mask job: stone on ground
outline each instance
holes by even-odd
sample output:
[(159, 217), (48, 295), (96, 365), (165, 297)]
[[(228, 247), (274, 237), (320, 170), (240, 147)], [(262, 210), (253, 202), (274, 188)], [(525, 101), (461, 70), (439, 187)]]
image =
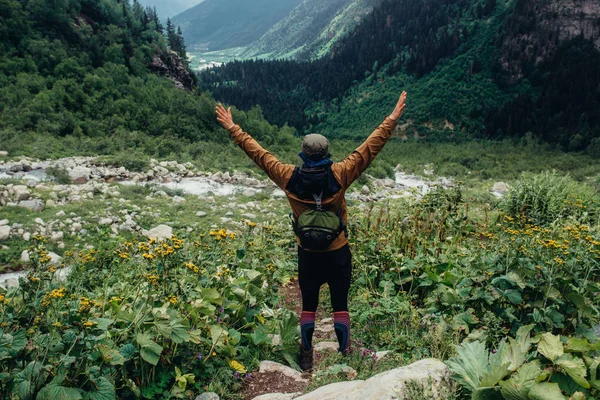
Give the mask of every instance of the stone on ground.
[[(58, 265), (62, 262), (62, 257), (57, 254), (53, 252), (49, 252), (48, 255), (49, 255), (51, 259), (48, 265)], [(29, 263), (30, 261), (30, 255), (28, 250), (24, 250), (21, 254), (20, 261), (24, 263)]]
[(297, 381), (307, 381), (303, 378), (301, 373), (287, 366), (271, 361), (261, 361), (259, 369), (259, 373), (263, 373), (272, 372), (287, 376), (288, 377)]
[(0, 226), (0, 241), (4, 241), (9, 239), (10, 238), (11, 228), (10, 226), (4, 225), (2, 226)]
[(323, 342), (319, 342), (314, 345), (314, 351), (319, 353), (324, 352), (333, 352), (338, 351), (339, 347), (339, 342), (324, 341)]
[(166, 239), (170, 239), (173, 235), (173, 230), (170, 226), (164, 225), (160, 225), (148, 231), (142, 231), (143, 235), (151, 239), (162, 240)]
[(81, 166), (77, 166), (68, 172), (71, 179), (73, 183), (78, 184), (83, 184), (89, 181), (91, 174), (91, 169), (86, 167)]
[(7, 219), (2, 219), (4, 220), (0, 220), (0, 226), (5, 226), (9, 224), (9, 220)]
[(177, 204), (181, 204), (186, 203), (186, 199), (182, 197), (178, 196), (174, 196), (172, 199), (173, 202)]
[(507, 184), (503, 182), (497, 182), (493, 185), (492, 189), (492, 193), (497, 196), (501, 197), (508, 192), (509, 188)]
[(219, 395), (213, 392), (206, 392), (196, 397), (196, 400), (220, 400)]
[(19, 201), (18, 206), (26, 208), (30, 210), (31, 211), (39, 212), (43, 211), (45, 207), (43, 202), (38, 199), (33, 200)]
[(403, 399), (406, 395), (406, 382), (415, 381), (424, 385), (431, 386), (431, 390), (434, 395), (439, 397), (442, 387), (449, 385), (449, 371), (447, 367), (442, 361), (434, 359), (425, 359), (406, 366), (391, 370), (374, 376), (364, 381), (354, 381), (337, 383), (325, 386), (295, 399), (302, 400), (352, 400), (375, 399)]
[(367, 185), (363, 185), (361, 189), (361, 193), (364, 195), (366, 195), (370, 194), (370, 190), (368, 186)]
[(197, 217), (203, 217), (207, 216), (207, 213), (203, 211), (198, 211), (196, 214)]
[(268, 393), (270, 394), (266, 394), (255, 397), (251, 400), (291, 400), (295, 398), (301, 394), (302, 393)]

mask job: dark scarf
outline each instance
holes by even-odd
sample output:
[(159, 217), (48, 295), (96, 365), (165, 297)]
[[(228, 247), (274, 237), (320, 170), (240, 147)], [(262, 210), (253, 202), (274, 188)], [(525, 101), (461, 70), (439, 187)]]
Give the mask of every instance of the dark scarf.
[(320, 168), (329, 166), (334, 163), (331, 159), (331, 153), (329, 153), (323, 158), (319, 160), (314, 160), (309, 157), (302, 152), (298, 154), (304, 163), (302, 167), (303, 169)]

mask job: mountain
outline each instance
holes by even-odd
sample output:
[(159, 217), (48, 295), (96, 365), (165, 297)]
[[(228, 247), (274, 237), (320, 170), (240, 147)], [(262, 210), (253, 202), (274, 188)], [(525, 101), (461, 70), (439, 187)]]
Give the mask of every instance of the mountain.
[[(125, 159), (136, 159), (141, 153), (161, 157), (191, 151), (196, 156), (206, 148), (206, 143), (229, 143), (226, 135), (217, 135), (219, 127), (214, 117), (215, 101), (208, 95), (197, 91), (195, 80), (181, 55), (187, 53), (180, 37), (172, 31), (165, 34), (158, 16), (138, 3), (119, 0), (62, 0), (43, 2), (36, 0), (0, 0), (0, 27), (0, 141), (2, 149), (14, 154), (24, 154), (42, 158), (79, 154), (92, 155), (121, 153)], [(282, 131), (268, 124), (257, 111), (250, 114), (240, 113), (235, 118), (249, 122), (263, 139), (273, 142), (280, 138), (291, 138), (290, 130)]]
[(320, 57), (327, 53), (333, 44), (355, 28), (361, 20), (373, 10), (373, 8), (383, 0), (332, 0), (325, 2), (318, 0), (304, 0), (285, 18), (276, 24), (257, 41), (247, 46), (240, 56), (245, 59), (258, 57), (271, 59), (282, 58), (310, 59)]
[(163, 21), (180, 13), (200, 3), (205, 0), (138, 0), (142, 6), (147, 7), (155, 8), (159, 16)]
[(207, 0), (202, 3), (174, 17), (172, 22), (181, 28), (187, 44), (192, 49), (218, 50), (248, 45), (258, 39), (275, 24), (287, 15), (301, 0)]
[(199, 76), (201, 87), (212, 92), (219, 100), (230, 102), (244, 109), (259, 103), (270, 121), (280, 124), (287, 122), (304, 132), (317, 131), (340, 137), (361, 135), (381, 119), (403, 89), (408, 91), (410, 100), (406, 115), (410, 122), (404, 127), (407, 133), (440, 138), (465, 134), (471, 137), (519, 137), (528, 133), (566, 149), (577, 150), (600, 145), (600, 24), (600, 4), (593, 0), (566, 0), (559, 2), (540, 0), (450, 0), (386, 0), (380, 4), (350, 33), (334, 44), (326, 56), (310, 62), (278, 61), (237, 61), (207, 71)]

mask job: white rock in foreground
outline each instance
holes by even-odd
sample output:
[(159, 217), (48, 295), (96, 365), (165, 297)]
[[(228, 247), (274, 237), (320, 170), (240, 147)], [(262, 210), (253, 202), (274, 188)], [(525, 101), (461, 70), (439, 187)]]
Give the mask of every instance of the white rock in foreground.
[[(51, 259), (48, 265), (58, 265), (62, 262), (62, 257), (53, 252), (49, 252), (48, 255), (49, 255)], [(29, 250), (24, 250), (21, 254), (20, 261), (24, 263), (29, 263), (30, 261), (30, 255), (28, 251)]]
[(26, 208), (32, 211), (40, 212), (44, 210), (45, 207), (43, 202), (38, 199), (34, 199), (36, 200), (19, 201), (18, 206)]
[(173, 230), (170, 226), (164, 225), (160, 225), (148, 231), (142, 231), (142, 234), (147, 237), (151, 239), (153, 238), (159, 240), (170, 239), (173, 235)]
[(9, 239), (11, 231), (11, 227), (6, 225), (2, 225), (4, 226), (0, 226), (0, 241), (4, 241)]
[(255, 397), (251, 400), (291, 400), (295, 398), (301, 394), (302, 393), (268, 393), (270, 394), (266, 394)]
[(312, 392), (296, 398), (300, 400), (353, 400), (376, 399), (380, 400), (403, 399), (406, 395), (406, 382), (415, 381), (431, 388), (433, 395), (439, 397), (443, 387), (449, 385), (449, 371), (447, 367), (442, 361), (434, 359), (425, 359), (403, 367), (397, 368), (374, 376), (364, 381), (356, 381), (336, 383), (322, 387)]
[(300, 382), (304, 382), (308, 380), (303, 378), (301, 373), (287, 366), (271, 361), (261, 361), (259, 368), (259, 373), (265, 373), (270, 372), (277, 373), (283, 375)]

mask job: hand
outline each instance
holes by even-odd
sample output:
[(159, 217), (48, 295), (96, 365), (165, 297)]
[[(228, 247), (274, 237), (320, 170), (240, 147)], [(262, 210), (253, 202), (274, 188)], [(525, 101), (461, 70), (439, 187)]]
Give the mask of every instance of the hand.
[(222, 104), (219, 103), (216, 108), (217, 120), (225, 129), (229, 130), (235, 126), (234, 122), (232, 117), (231, 108), (225, 109)]
[(393, 120), (393, 121), (397, 121), (401, 116), (404, 110), (406, 105), (405, 102), (407, 95), (408, 94), (404, 91), (403, 91), (394, 110), (390, 115), (389, 118)]

